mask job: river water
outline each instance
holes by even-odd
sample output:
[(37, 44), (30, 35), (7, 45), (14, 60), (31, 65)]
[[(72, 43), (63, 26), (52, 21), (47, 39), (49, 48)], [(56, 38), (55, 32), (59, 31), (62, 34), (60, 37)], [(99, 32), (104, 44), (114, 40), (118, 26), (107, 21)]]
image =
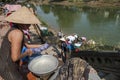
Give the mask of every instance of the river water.
[(120, 45), (120, 9), (102, 8), (96, 8), (84, 7), (80, 8), (73, 6), (63, 6), (49, 5), (43, 6), (43, 5), (41, 6), (36, 6), (36, 11), (41, 20), (42, 20), (48, 24), (49, 25), (58, 30), (60, 30), (60, 29), (66, 34), (71, 34), (76, 33), (80, 36), (85, 36), (88, 40), (91, 39), (95, 40), (97, 42), (102, 43), (108, 45)]

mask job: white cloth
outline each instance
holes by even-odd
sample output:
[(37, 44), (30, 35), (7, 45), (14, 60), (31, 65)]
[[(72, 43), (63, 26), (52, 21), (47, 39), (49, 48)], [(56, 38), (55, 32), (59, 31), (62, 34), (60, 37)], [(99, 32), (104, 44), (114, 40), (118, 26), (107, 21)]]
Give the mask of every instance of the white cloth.
[(66, 37), (66, 38), (70, 40), (67, 42), (72, 43), (75, 39), (75, 37), (71, 35)]
[(80, 47), (82, 44), (82, 42), (78, 43), (73, 44), (77, 47)]
[(78, 38), (78, 35), (76, 34), (73, 36), (76, 38)]
[(40, 29), (41, 30), (47, 30), (47, 27), (45, 27), (41, 26)]

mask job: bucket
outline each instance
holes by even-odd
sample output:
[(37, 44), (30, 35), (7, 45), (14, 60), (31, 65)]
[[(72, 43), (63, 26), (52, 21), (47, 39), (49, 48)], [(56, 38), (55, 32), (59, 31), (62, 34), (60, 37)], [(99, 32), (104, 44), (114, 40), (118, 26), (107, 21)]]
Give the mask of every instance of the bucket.
[(42, 37), (43, 36), (47, 36), (48, 34), (48, 29), (45, 27), (40, 27)]
[(42, 36), (47, 36), (48, 34), (48, 30), (42, 30)]

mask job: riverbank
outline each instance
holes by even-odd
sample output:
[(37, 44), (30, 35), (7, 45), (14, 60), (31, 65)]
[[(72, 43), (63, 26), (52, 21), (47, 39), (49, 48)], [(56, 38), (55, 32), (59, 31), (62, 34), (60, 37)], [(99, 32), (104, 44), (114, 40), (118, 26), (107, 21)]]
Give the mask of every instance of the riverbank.
[[(114, 48), (114, 46), (110, 46), (106, 45), (100, 41), (94, 41), (97, 43), (94, 47), (94, 48), (91, 49), (93, 50), (119, 50), (119, 46), (117, 45), (116, 44)], [(52, 33), (56, 36), (57, 36), (57, 32), (58, 34), (59, 30), (57, 30), (45, 22), (42, 23), (46, 24), (42, 26), (49, 28), (48, 29), (48, 31), (54, 32)], [(92, 48), (89, 48), (89, 46), (84, 46), (80, 48), (83, 50), (87, 50)], [(64, 33), (67, 35), (71, 35), (72, 33), (70, 34), (68, 34)], [(92, 38), (88, 38), (87, 36), (88, 41), (89, 39), (93, 39)], [(77, 33), (75, 31), (73, 33)], [(93, 40), (95, 40), (94, 38)], [(66, 1), (66, 3), (67, 3), (67, 2)], [(63, 12), (62, 11), (62, 13), (63, 13)], [(40, 19), (40, 21), (41, 21), (41, 20)], [(92, 46), (90, 46), (90, 47), (91, 47)], [(117, 47), (116, 48), (116, 46), (117, 46)]]

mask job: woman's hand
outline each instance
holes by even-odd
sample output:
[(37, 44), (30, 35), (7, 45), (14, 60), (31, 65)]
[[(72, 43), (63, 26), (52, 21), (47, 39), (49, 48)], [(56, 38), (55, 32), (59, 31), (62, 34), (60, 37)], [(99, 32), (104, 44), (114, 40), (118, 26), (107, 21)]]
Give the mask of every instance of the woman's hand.
[(31, 56), (33, 54), (32, 50), (28, 49), (27, 49), (25, 53), (29, 56)]

